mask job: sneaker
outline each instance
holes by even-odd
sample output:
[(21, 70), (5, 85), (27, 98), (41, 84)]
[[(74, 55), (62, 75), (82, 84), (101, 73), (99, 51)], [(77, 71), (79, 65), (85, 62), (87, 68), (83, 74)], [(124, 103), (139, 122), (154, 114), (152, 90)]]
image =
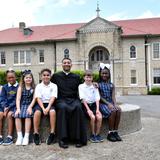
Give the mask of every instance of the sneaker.
[(100, 135), (96, 135), (96, 138), (98, 142), (103, 142), (104, 140)]
[(6, 137), (6, 138), (3, 143), (3, 145), (9, 145), (13, 143), (13, 139), (9, 137)]
[(107, 135), (107, 139), (112, 142), (116, 142), (117, 141), (115, 137), (113, 132), (112, 132)]
[(55, 134), (54, 133), (50, 133), (50, 134), (47, 140), (46, 141), (47, 145), (49, 145), (55, 142)]
[(113, 132), (114, 136), (115, 137), (117, 141), (122, 141), (121, 137), (118, 135), (118, 132)]
[(91, 135), (89, 140), (93, 143), (97, 143), (98, 141), (96, 137), (97, 136), (93, 134)]
[(18, 137), (16, 143), (16, 145), (22, 145), (23, 137)]
[(3, 138), (1, 136), (0, 141), (0, 145), (3, 144)]
[(28, 137), (24, 137), (23, 140), (22, 145), (25, 146), (29, 144), (29, 138)]
[(41, 144), (40, 143), (40, 137), (38, 133), (35, 133), (34, 136), (34, 143), (37, 145)]

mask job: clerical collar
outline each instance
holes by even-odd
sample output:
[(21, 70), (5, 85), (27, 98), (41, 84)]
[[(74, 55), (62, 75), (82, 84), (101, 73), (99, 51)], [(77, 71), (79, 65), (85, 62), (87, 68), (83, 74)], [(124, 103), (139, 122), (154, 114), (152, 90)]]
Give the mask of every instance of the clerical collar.
[(16, 87), (17, 87), (18, 83), (16, 80), (16, 83), (13, 85), (11, 85), (9, 82), (8, 85), (9, 87), (13, 86)]
[(63, 71), (65, 75), (69, 75), (70, 73), (71, 72), (67, 72)]

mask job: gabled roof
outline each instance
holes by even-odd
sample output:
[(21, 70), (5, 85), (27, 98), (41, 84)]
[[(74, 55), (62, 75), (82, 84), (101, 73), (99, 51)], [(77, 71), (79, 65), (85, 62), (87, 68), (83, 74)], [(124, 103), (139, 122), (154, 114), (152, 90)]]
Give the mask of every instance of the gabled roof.
[(129, 20), (113, 21), (113, 23), (115, 23), (117, 25), (122, 27), (123, 33), (122, 35), (124, 36), (139, 35), (160, 35), (160, 18), (149, 18), (145, 19), (133, 19)]
[[(52, 40), (58, 41), (59, 40), (69, 40), (76, 39), (76, 31), (81, 28), (82, 28), (88, 24), (89, 23), (76, 23), (74, 24), (66, 24), (52, 25), (40, 26), (36, 26), (28, 27), (34, 32), (30, 35), (25, 35), (18, 29), (20, 28), (11, 28), (4, 30), (0, 31), (0, 44), (4, 44), (21, 43), (40, 42), (42, 42)], [(120, 26), (123, 31), (122, 36), (133, 36), (152, 35), (160, 35), (160, 18), (149, 18), (147, 19), (135, 19), (129, 20), (111, 21), (113, 22), (105, 21), (110, 23), (111, 24), (115, 24), (115, 26)], [(88, 22), (91, 23), (92, 21)]]

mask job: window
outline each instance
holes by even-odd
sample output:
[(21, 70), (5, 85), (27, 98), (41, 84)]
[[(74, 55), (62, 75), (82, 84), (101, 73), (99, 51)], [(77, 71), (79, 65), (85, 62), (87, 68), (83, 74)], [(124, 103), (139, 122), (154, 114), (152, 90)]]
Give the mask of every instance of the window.
[(160, 84), (160, 68), (154, 68), (153, 71), (153, 83), (156, 84)]
[(0, 63), (1, 65), (5, 65), (6, 63), (6, 59), (5, 52), (0, 52)]
[(44, 50), (39, 50), (39, 61), (40, 63), (44, 63)]
[(14, 51), (14, 64), (31, 64), (31, 53), (28, 49), (28, 51)]
[(130, 48), (130, 58), (136, 58), (136, 47), (132, 45)]
[(69, 58), (69, 49), (65, 49), (64, 52), (64, 58)]
[(103, 51), (101, 49), (96, 51), (96, 55), (97, 61), (103, 61)]
[(160, 57), (160, 43), (153, 43), (153, 58), (155, 59), (159, 59)]
[(137, 84), (136, 74), (136, 70), (131, 70), (131, 84)]

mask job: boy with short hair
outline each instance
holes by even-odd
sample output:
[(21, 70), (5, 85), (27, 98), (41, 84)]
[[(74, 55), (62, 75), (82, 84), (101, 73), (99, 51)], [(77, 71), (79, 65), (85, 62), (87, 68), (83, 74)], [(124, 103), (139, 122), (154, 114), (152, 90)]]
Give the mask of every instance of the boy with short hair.
[(79, 85), (79, 96), (82, 101), (84, 108), (85, 111), (87, 115), (90, 119), (91, 132), (90, 141), (95, 143), (96, 142), (102, 142), (103, 140), (104, 139), (100, 136), (100, 132), (102, 121), (102, 117), (101, 113), (99, 109), (99, 105), (100, 97), (98, 89), (94, 87), (92, 82), (93, 80), (93, 73), (91, 71), (87, 70), (85, 73), (84, 78), (84, 83)]

